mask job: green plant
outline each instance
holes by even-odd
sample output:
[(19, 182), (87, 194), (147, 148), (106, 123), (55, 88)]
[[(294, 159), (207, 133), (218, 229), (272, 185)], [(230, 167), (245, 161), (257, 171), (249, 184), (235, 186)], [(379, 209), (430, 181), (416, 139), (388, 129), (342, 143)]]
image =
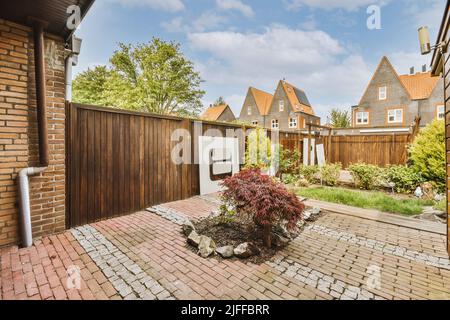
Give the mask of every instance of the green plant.
[(270, 167), (271, 162), (272, 158), (271, 145), (271, 140), (268, 138), (265, 130), (261, 128), (257, 128), (252, 130), (248, 136), (247, 140), (247, 144), (245, 154), (245, 168), (249, 169), (252, 168), (266, 169)]
[(350, 115), (348, 110), (340, 110), (336, 108), (331, 109), (329, 116), (330, 118), (330, 124), (335, 128), (349, 128), (351, 125), (351, 120)]
[(412, 166), (417, 172), (420, 172), (425, 181), (429, 181), (441, 192), (445, 190), (446, 172), (446, 162), (445, 139), (445, 121), (435, 120), (421, 130), (411, 145), (409, 149)]
[(319, 167), (316, 165), (310, 166), (304, 165), (300, 165), (299, 168), (299, 174), (310, 183), (316, 183), (318, 179), (317, 175), (319, 172)]
[(299, 180), (299, 176), (294, 174), (289, 174), (283, 174), (282, 177), (282, 182), (286, 184), (294, 184)]
[(297, 221), (301, 219), (304, 206), (294, 194), (289, 192), (283, 184), (277, 182), (269, 176), (262, 174), (259, 169), (245, 169), (231, 177), (225, 179), (221, 184), (226, 188), (222, 196), (226, 205), (231, 206), (235, 209), (238, 216), (251, 219), (256, 225), (264, 227), (264, 245), (271, 248), (271, 234), (272, 228), (276, 223), (286, 220), (288, 229), (293, 229), (296, 225)]
[(361, 163), (357, 163), (359, 164), (354, 164), (350, 165), (348, 169), (352, 176), (355, 183), (355, 186), (361, 189), (372, 190), (376, 188), (380, 185), (382, 173), (382, 169), (374, 165), (367, 164)]
[(400, 214), (411, 215), (421, 214), (423, 210), (424, 206), (428, 206), (433, 205), (433, 201), (417, 199), (414, 198), (398, 199), (379, 191), (371, 191), (353, 190), (336, 187), (310, 187), (297, 189), (297, 194), (303, 197), (324, 201), (352, 206), (361, 208), (374, 209), (384, 212), (396, 213)]
[(319, 171), (321, 179), (322, 184), (326, 185), (327, 186), (336, 186), (338, 183), (342, 167), (343, 166), (339, 163), (335, 164), (327, 164), (320, 168), (320, 171)]
[(414, 191), (423, 181), (422, 176), (412, 168), (407, 166), (399, 165), (395, 165), (387, 168), (384, 173), (384, 178), (388, 181), (386, 182), (394, 183), (394, 190), (399, 193), (410, 193)]
[(447, 206), (447, 199), (445, 198), (435, 204), (433, 207), (435, 210), (438, 210), (443, 212), (446, 212)]
[(297, 171), (298, 166), (299, 166), (301, 154), (298, 150), (285, 149), (285, 148), (279, 145), (278, 147), (279, 161), (278, 166), (280, 175), (281, 174), (291, 174)]

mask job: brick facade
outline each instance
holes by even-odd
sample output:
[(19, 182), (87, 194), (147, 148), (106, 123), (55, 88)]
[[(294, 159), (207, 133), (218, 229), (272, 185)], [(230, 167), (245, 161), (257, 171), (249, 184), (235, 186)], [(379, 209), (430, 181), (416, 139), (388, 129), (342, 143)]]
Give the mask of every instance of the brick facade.
[[(19, 243), (19, 233), (18, 192), (17, 175), (20, 170), (26, 167), (38, 166), (38, 137), (37, 132), (35, 86), (33, 45), (32, 32), (30, 28), (0, 19), (0, 246)], [(46, 36), (45, 41), (47, 97), (47, 108), (49, 151), (50, 166), (41, 176), (30, 178), (30, 194), (33, 237), (39, 237), (43, 235), (65, 230), (65, 109), (64, 42), (61, 38)]]

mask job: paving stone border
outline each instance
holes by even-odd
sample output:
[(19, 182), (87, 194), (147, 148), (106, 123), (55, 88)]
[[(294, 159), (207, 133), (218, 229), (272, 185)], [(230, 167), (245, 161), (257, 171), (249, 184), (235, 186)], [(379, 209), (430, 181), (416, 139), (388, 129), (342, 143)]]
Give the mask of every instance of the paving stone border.
[(122, 298), (127, 299), (141, 299), (150, 300), (173, 299), (173, 296), (162, 286), (155, 280), (146, 273), (132, 260), (97, 230), (94, 227), (87, 225), (70, 230), (72, 234), (112, 284)]
[(223, 204), (221, 200), (215, 197), (203, 195), (198, 195), (200, 196), (196, 196), (196, 198), (201, 199), (214, 204), (221, 205)]
[(270, 262), (266, 262), (268, 265), (277, 270), (283, 275), (297, 280), (332, 296), (333, 298), (341, 300), (378, 300), (383, 298), (372, 293), (364, 288), (354, 286), (346, 283), (331, 276), (323, 274), (322, 272), (318, 271), (287, 258), (277, 259)]
[(159, 205), (156, 206), (150, 207), (145, 210), (148, 211), (148, 212), (159, 215), (159, 216), (176, 224), (181, 225), (182, 225), (190, 220), (183, 214), (175, 210)]
[(353, 234), (328, 228), (318, 224), (312, 224), (305, 227), (305, 229), (331, 238), (336, 240), (354, 244), (379, 251), (383, 253), (398, 256), (409, 260), (443, 269), (450, 270), (450, 259), (431, 255), (426, 253), (408, 249), (404, 247), (394, 245), (374, 239), (370, 239), (362, 236), (358, 236)]

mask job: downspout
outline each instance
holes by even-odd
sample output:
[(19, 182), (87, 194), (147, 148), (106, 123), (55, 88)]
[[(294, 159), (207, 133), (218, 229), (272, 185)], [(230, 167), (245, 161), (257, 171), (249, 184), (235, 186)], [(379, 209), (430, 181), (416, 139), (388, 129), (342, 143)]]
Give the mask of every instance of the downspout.
[(19, 172), (19, 182), (20, 214), (22, 237), (22, 246), (27, 247), (32, 246), (33, 240), (32, 236), (31, 215), (29, 192), (29, 177), (42, 173), (47, 169), (49, 163), (48, 144), (48, 135), (46, 111), (46, 82), (45, 77), (44, 38), (44, 22), (35, 20), (33, 22), (34, 52), (35, 66), (36, 88), (37, 113), (39, 144), (39, 167), (31, 167), (23, 169)]

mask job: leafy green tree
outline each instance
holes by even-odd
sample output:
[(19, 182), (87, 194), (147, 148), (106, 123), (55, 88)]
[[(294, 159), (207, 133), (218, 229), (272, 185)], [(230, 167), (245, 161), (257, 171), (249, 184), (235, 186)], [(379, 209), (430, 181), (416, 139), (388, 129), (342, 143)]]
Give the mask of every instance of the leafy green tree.
[(420, 173), (425, 180), (430, 182), (441, 191), (443, 191), (445, 187), (446, 173), (446, 162), (445, 139), (445, 123), (441, 120), (434, 120), (419, 132), (409, 149), (413, 168)]
[(347, 128), (351, 127), (351, 120), (349, 112), (346, 110), (341, 110), (334, 108), (332, 108), (329, 115), (330, 120), (330, 124), (335, 128)]
[(108, 80), (111, 76), (111, 71), (105, 66), (97, 66), (92, 69), (89, 68), (87, 71), (81, 73), (77, 76), (73, 82), (73, 101), (80, 103), (87, 104), (107, 105), (110, 104), (105, 94), (105, 87)]
[[(104, 70), (94, 69), (94, 74), (89, 70), (78, 75), (74, 81), (74, 101), (103, 105), (112, 105), (120, 108), (164, 114), (177, 113), (183, 115), (197, 115), (202, 107), (201, 99), (205, 92), (199, 87), (202, 81), (198, 72), (194, 70), (193, 63), (184, 57), (179, 44), (172, 42), (166, 42), (154, 37), (151, 42), (145, 44), (131, 45), (119, 44), (119, 48), (114, 53), (110, 60), (111, 67)], [(100, 71), (104, 72), (105, 77), (100, 77)]]
[(221, 95), (214, 103), (215, 106), (222, 105), (226, 104), (226, 103), (223, 97)]

